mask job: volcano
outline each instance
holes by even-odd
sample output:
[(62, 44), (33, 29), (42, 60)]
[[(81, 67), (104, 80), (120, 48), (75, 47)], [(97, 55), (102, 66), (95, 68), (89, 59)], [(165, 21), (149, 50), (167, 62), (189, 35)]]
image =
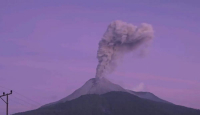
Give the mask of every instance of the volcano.
[(169, 102), (166, 101), (159, 98), (153, 94), (148, 92), (137, 92), (129, 90), (123, 88), (119, 85), (113, 83), (106, 79), (107, 78), (101, 77), (103, 78), (93, 78), (89, 80), (81, 87), (75, 91), (70, 95), (56, 102), (55, 102), (45, 105), (46, 106), (55, 105), (53, 104), (62, 103), (75, 99), (83, 95), (92, 94), (99, 94), (99, 95), (114, 91), (122, 92), (126, 92), (132, 94), (141, 98), (148, 99), (153, 101), (169, 103)]
[(47, 104), (35, 110), (19, 113), (13, 114), (16, 115), (134, 115), (132, 114), (141, 115), (198, 115), (200, 114), (200, 110), (198, 110), (177, 105), (174, 104), (159, 98), (153, 94), (149, 92), (137, 92), (125, 89), (118, 85), (111, 82), (105, 78), (93, 78), (89, 80), (84, 84), (84, 85), (75, 91), (70, 95), (60, 100), (53, 103)]

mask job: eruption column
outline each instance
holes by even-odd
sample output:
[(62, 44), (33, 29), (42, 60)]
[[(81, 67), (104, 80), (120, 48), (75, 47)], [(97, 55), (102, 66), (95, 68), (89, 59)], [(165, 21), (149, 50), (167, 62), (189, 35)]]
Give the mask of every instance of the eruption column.
[(138, 27), (128, 23), (117, 20), (117, 21), (112, 22), (108, 27), (106, 32), (104, 34), (102, 39), (100, 40), (97, 54), (98, 62), (99, 62), (97, 67), (96, 70), (96, 78), (99, 78), (104, 77), (109, 73), (113, 72), (114, 70), (117, 66), (118, 60), (121, 58), (123, 58), (124, 54), (131, 52), (135, 50), (139, 47), (140, 47), (140, 50), (143, 51), (147, 48), (148, 44), (152, 41), (153, 37), (153, 29), (151, 25), (150, 24), (142, 23), (141, 26)]

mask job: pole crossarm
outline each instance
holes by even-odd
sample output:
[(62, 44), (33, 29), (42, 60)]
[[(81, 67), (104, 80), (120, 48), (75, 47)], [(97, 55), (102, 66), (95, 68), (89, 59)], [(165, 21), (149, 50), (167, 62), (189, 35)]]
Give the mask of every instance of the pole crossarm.
[[(10, 93), (5, 94), (5, 92), (2, 93), (4, 94), (0, 96), (0, 97), (6, 104), (7, 109), (6, 110), (6, 115), (8, 115), (8, 96), (12, 94), (12, 90), (11, 89)], [(3, 97), (6, 96), (7, 98), (6, 102), (2, 97)]]
[(0, 97), (3, 101), (7, 104), (7, 103), (4, 99)]
[(4, 92), (3, 95), (0, 96), (0, 98), (4, 96), (6, 96)]

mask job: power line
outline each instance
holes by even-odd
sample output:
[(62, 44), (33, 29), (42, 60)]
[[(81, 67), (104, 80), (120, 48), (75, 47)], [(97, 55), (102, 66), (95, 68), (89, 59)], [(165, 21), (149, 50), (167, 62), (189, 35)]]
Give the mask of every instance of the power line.
[[(27, 99), (32, 101), (33, 102), (37, 103), (37, 104), (41, 105), (41, 104), (23, 95), (18, 92), (15, 91), (15, 93)], [(36, 105), (28, 102), (27, 101), (17, 97), (13, 95), (12, 96), (16, 98), (17, 98), (17, 99), (29, 104), (36, 107)], [(10, 100), (23, 106), (28, 107), (25, 105), (20, 102), (18, 102), (12, 99), (10, 99)], [(1, 88), (8, 89), (8, 90), (10, 89), (2, 86), (0, 86)], [(8, 109), (7, 110), (7, 115), (8, 115)], [(8, 107), (8, 105), (6, 106)], [(12, 93), (11, 92), (11, 94), (12, 94)], [(7, 97), (7, 99), (8, 99), (8, 98)], [(8, 100), (7, 101), (8, 103)], [(4, 100), (4, 102), (5, 102), (5, 101)], [(30, 109), (31, 109), (31, 108), (30, 107)]]
[[(10, 100), (15, 102), (17, 101), (13, 100), (12, 99), (12, 98), (10, 98)], [(12, 95), (11, 97), (13, 97), (17, 98), (16, 97)], [(0, 91), (4, 92), (5, 91), (1, 90)], [(25, 105), (21, 103), (19, 103), (22, 105)]]
[(15, 91), (15, 93), (16, 93), (21, 96), (27, 99), (40, 105), (42, 105), (40, 103), (33, 100), (19, 93)]
[(24, 104), (12, 99), (9, 99), (12, 101), (23, 106), (28, 107), (25, 105)]
[[(13, 99), (10, 99), (11, 101), (17, 104), (21, 105), (25, 107), (26, 107), (28, 106), (23, 103), (17, 101)], [(28, 108), (31, 109), (30, 105)]]
[(27, 102), (29, 101), (24, 100), (13, 95), (13, 97), (17, 98), (17, 99), (22, 101), (33, 106), (39, 106), (34, 104)]
[[(41, 104), (40, 103), (33, 100), (28, 97), (23, 95), (15, 90), (12, 90), (16, 93), (14, 94), (17, 94), (27, 99), (28, 100), (38, 104), (40, 107)], [(5, 89), (11, 90), (10, 89), (3, 86), (0, 86), (1, 87)]]
[[(5, 102), (7, 106), (6, 107), (6, 115), (8, 115), (8, 103), (9, 105), (8, 101), (8, 96), (12, 94), (12, 90), (11, 89), (10, 93), (5, 94), (5, 93), (4, 91), (2, 96), (1, 94), (0, 98)], [(2, 98), (1, 97), (3, 97), (6, 96), (6, 98), (7, 96), (6, 101)]]
[[(29, 107), (23, 103), (17, 101), (13, 99), (10, 99), (11, 102), (9, 103), (13, 102), (12, 103), (14, 102), (17, 106), (18, 108), (20, 104), (22, 107), (23, 105), (24, 109), (31, 109), (33, 108)], [(12, 112), (16, 113), (19, 112), (19, 108), (18, 111), (14, 111), (16, 112), (12, 111)], [(12, 108), (12, 107), (11, 106), (11, 108)]]

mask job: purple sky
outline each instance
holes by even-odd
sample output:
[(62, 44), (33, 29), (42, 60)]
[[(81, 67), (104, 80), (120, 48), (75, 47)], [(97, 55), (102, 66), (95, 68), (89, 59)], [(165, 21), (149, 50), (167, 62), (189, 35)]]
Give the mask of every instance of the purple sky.
[[(83, 85), (87, 80), (95, 76), (95, 71), (97, 64), (96, 54), (98, 46), (98, 43), (110, 22), (117, 19), (137, 25), (144, 22), (152, 24), (155, 31), (155, 39), (149, 50), (149, 55), (143, 58), (139, 58), (133, 54), (127, 55), (121, 63), (115, 72), (107, 78), (111, 81), (129, 89), (143, 91), (148, 91), (153, 93), (161, 98), (179, 105), (200, 109), (200, 54), (200, 27), (199, 0), (170, 0), (166, 1), (156, 0), (151, 1), (149, 0), (84, 0), (84, 2), (80, 0), (15, 0), (16, 1), (0, 0), (0, 92), (9, 92), (6, 88), (14, 90), (14, 94), (10, 96), (10, 113), (29, 110), (37, 108), (42, 105), (50, 102), (58, 100), (70, 94), (76, 89)], [(5, 104), (0, 100), (0, 114), (5, 114)], [(36, 103), (29, 100), (31, 99), (39, 103)], [(16, 94), (16, 91), (22, 95)], [(30, 98), (28, 99), (22, 96)]]

